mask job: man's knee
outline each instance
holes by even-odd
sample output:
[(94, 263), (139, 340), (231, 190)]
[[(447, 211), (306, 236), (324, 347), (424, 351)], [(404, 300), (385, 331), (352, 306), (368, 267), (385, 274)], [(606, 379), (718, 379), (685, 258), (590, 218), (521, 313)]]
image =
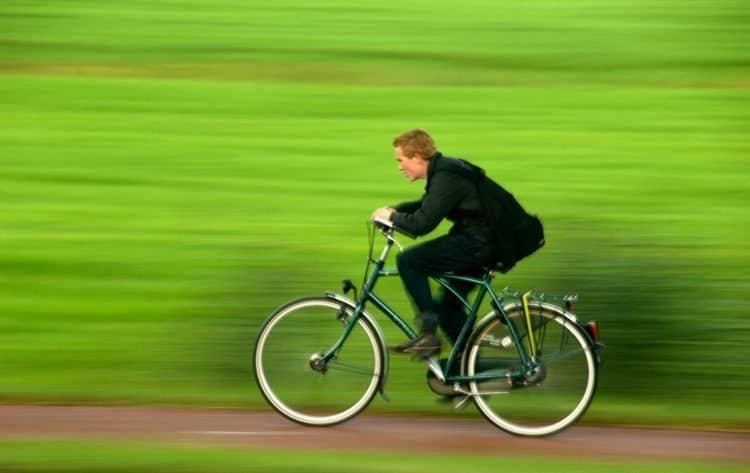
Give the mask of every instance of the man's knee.
[(412, 252), (407, 250), (402, 252), (397, 255), (396, 260), (396, 265), (399, 270), (409, 269), (413, 270), (418, 268), (417, 261)]

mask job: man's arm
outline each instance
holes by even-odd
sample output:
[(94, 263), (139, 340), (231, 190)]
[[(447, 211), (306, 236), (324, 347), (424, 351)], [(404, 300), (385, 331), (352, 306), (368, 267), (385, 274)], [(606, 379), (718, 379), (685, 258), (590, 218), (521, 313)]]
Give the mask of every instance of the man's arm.
[(410, 213), (414, 212), (420, 208), (422, 204), (422, 199), (414, 201), (404, 202), (399, 204), (392, 207), (396, 212)]
[(456, 175), (445, 172), (441, 172), (434, 175), (428, 191), (419, 203), (419, 207), (410, 211), (403, 211), (398, 208), (391, 214), (391, 219), (395, 225), (417, 236), (422, 236), (432, 231), (448, 213), (456, 207), (471, 191), (471, 184), (463, 179), (456, 179)]
[(396, 212), (403, 212), (410, 213), (415, 211), (421, 207), (422, 201), (421, 199), (417, 201), (405, 202), (396, 205), (392, 207), (384, 207), (376, 209), (371, 216), (372, 221), (377, 218), (390, 221), (392, 215)]

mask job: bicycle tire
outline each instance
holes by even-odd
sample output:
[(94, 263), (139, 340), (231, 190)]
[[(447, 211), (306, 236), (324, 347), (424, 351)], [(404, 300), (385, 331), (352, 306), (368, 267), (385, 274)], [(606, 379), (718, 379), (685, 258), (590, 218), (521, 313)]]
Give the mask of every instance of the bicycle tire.
[[(537, 332), (541, 340), (535, 340), (541, 368), (536, 377), (542, 379), (529, 382), (510, 378), (484, 382), (470, 382), (468, 386), (476, 406), (486, 419), (499, 428), (514, 435), (530, 437), (541, 437), (558, 433), (573, 424), (585, 413), (595, 394), (598, 376), (598, 362), (589, 339), (570, 314), (551, 304), (533, 302), (528, 305), (532, 319), (532, 333)], [(496, 313), (480, 322), (474, 330), (464, 355), (464, 370), (469, 376), (473, 376), (488, 368), (505, 370), (509, 373), (520, 371), (521, 364), (517, 349), (509, 344), (509, 330), (507, 324)], [(527, 325), (522, 306), (517, 303), (504, 308), (528, 350), (529, 341)]]
[(326, 426), (341, 423), (355, 416), (367, 407), (378, 390), (384, 366), (384, 350), (375, 328), (364, 316), (358, 319), (345, 343), (323, 370), (312, 368), (311, 360), (330, 349), (343, 333), (345, 322), (350, 319), (352, 312), (351, 306), (327, 297), (309, 297), (292, 301), (273, 312), (262, 325), (257, 337), (254, 351), (253, 366), (257, 384), (266, 401), (283, 416), (297, 423), (313, 426)]

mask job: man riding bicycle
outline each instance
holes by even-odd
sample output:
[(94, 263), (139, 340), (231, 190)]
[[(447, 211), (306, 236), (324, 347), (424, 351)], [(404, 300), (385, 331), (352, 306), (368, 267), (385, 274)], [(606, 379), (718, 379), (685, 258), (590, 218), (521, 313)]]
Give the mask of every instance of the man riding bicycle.
[[(483, 212), (476, 183), (469, 178), (470, 172), (469, 165), (461, 160), (444, 156), (438, 151), (431, 136), (425, 130), (415, 129), (394, 138), (393, 145), (399, 169), (410, 181), (426, 179), (425, 194), (417, 201), (404, 202), (394, 206), (375, 209), (371, 218), (389, 220), (396, 226), (416, 236), (428, 235), (445, 218), (453, 222), (449, 233), (407, 249), (397, 256), (397, 266), (404, 285), (418, 311), (417, 320), (421, 327), (419, 336), (395, 347), (396, 352), (407, 353), (426, 358), (438, 354), (441, 348), (441, 341), (437, 334), (438, 325), (453, 343), (457, 340), (464, 321), (465, 314), (461, 301), (453, 294), (444, 290), (439, 302), (432, 298), (428, 276), (449, 272), (477, 276), (495, 263), (490, 243), (491, 232)], [(464, 298), (476, 285), (468, 282), (456, 282), (454, 287)]]

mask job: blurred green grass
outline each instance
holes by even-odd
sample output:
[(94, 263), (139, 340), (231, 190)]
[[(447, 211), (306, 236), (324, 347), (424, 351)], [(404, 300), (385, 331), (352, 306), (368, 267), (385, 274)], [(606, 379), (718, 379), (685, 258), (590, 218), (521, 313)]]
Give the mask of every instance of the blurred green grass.
[(623, 463), (605, 459), (589, 460), (562, 458), (531, 458), (517, 455), (475, 456), (397, 454), (391, 453), (387, 455), (358, 452), (326, 452), (231, 449), (219, 447), (192, 447), (183, 445), (147, 444), (132, 442), (110, 441), (38, 439), (33, 441), (20, 439), (0, 441), (0, 467), (9, 472), (77, 472), (143, 472), (174, 473), (209, 471), (213, 473), (254, 472), (274, 473), (303, 471), (333, 473), (350, 472), (354, 465), (361, 472), (421, 472), (428, 469), (437, 473), (467, 470), (479, 473), (496, 471), (500, 468), (524, 471), (532, 473), (597, 472), (605, 469), (614, 473), (677, 471), (688, 473), (714, 472), (719, 473), (742, 472), (747, 471), (744, 466), (728, 463), (715, 463), (634, 460)]
[[(587, 418), (592, 421), (750, 425), (747, 296), (748, 171), (750, 111), (747, 1), (663, 1), (467, 2), (276, 2), (269, 4), (223, 0), (209, 5), (192, 1), (138, 2), (3, 2), (0, 12), (0, 398), (7, 401), (184, 403), (262, 406), (250, 376), (250, 352), (257, 328), (268, 313), (290, 298), (338, 288), (341, 278), (359, 280), (366, 258), (365, 220), (374, 207), (419, 196), (422, 185), (408, 185), (396, 171), (389, 142), (396, 133), (420, 125), (432, 131), (442, 152), (467, 158), (484, 167), (544, 219), (549, 243), (545, 249), (497, 281), (496, 287), (581, 292), (580, 317), (599, 319), (607, 348), (599, 393)], [(423, 386), (424, 367), (395, 358), (389, 384), (390, 404), (375, 402), (371, 409), (445, 413)], [(381, 292), (407, 314), (410, 310), (396, 280), (386, 282)], [(402, 337), (388, 328), (389, 342)]]

